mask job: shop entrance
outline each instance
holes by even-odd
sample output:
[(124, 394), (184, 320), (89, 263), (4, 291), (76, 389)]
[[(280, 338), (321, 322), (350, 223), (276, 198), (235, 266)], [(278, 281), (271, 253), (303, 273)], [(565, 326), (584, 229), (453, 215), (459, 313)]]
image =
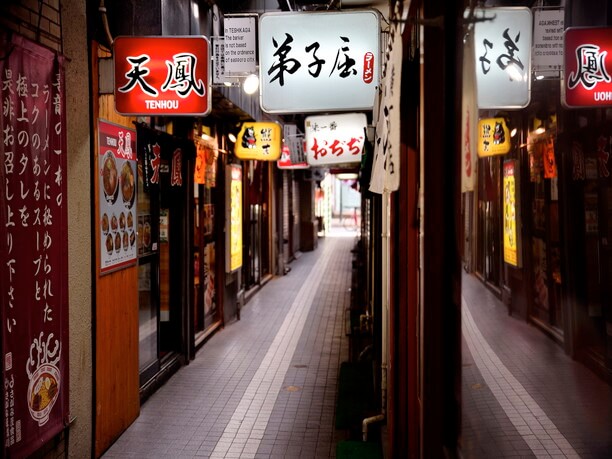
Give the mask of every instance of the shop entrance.
[(528, 146), (529, 158), (529, 179), (528, 190), (531, 207), (531, 236), (528, 242), (529, 255), (531, 259), (531, 302), (530, 319), (551, 331), (561, 342), (563, 335), (564, 322), (561, 293), (561, 254), (560, 239), (558, 174), (555, 162), (554, 141), (552, 134), (546, 133), (542, 135), (533, 135)]
[[(139, 315), (139, 363), (140, 387), (143, 387), (173, 359), (182, 355), (184, 341), (181, 331), (181, 325), (183, 321), (183, 308), (184, 250), (183, 243), (185, 231), (184, 224), (184, 187), (178, 186), (171, 176), (177, 177), (177, 162), (174, 153), (177, 149), (171, 144), (172, 140), (167, 134), (151, 134), (148, 129), (146, 134), (138, 133), (139, 144), (138, 151), (138, 194), (137, 217)], [(151, 169), (151, 156), (160, 162), (155, 169)]]
[(499, 292), (500, 286), (502, 254), (501, 245), (501, 227), (500, 223), (501, 205), (499, 190), (500, 186), (500, 173), (501, 167), (499, 157), (488, 157), (479, 159), (478, 176), (479, 189), (478, 194), (478, 204), (477, 227), (478, 232), (476, 262), (476, 272), (488, 286)]
[(249, 161), (247, 168), (247, 172), (244, 176), (245, 202), (245, 210), (244, 221), (249, 223), (245, 233), (245, 239), (246, 249), (244, 253), (245, 259), (243, 265), (244, 285), (246, 290), (260, 284), (265, 276), (270, 274), (269, 251), (269, 227), (268, 220), (269, 216), (267, 210), (269, 206), (269, 182), (268, 178), (269, 166), (267, 162), (259, 161)]

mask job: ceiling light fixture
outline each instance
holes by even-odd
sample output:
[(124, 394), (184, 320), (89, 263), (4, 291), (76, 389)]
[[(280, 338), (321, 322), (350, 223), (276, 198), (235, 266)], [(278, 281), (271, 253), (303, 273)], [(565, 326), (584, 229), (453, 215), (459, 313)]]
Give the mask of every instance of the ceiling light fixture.
[(247, 76), (243, 83), (243, 90), (248, 94), (253, 94), (258, 90), (259, 86), (259, 79), (257, 75), (253, 74), (252, 74), (248, 76)]
[(228, 135), (228, 139), (233, 143), (235, 143), (237, 139), (235, 135), (233, 133), (229, 133)]

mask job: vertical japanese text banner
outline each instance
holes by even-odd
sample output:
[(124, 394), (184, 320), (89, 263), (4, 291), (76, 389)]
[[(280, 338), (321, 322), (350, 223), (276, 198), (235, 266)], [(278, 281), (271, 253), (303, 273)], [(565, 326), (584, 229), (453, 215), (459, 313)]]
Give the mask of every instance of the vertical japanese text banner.
[(477, 161), (476, 148), (476, 131), (478, 119), (478, 108), (476, 102), (476, 84), (474, 66), (474, 39), (472, 31), (467, 38), (464, 45), (463, 73), (462, 120), (461, 124), (462, 134), (461, 160), (462, 168), (461, 188), (462, 192), (468, 192), (474, 190)]
[(0, 226), (3, 230), (0, 242), (0, 310), (2, 346), (3, 407), (2, 416), (4, 443), (2, 457), (27, 457), (64, 429), (68, 422), (68, 349), (68, 248), (66, 168), (65, 99), (63, 57), (18, 35), (4, 36), (0, 37), (0, 68), (2, 108), (0, 115), (0, 127), (3, 133), (0, 145), (0, 182), (3, 188), (0, 194)]
[(390, 30), (386, 51), (382, 90), (378, 115), (378, 120), (376, 124), (376, 136), (374, 150), (373, 166), (369, 189), (372, 192), (381, 194), (385, 191), (398, 191), (400, 182), (400, 147), (401, 140), (400, 129), (401, 125), (400, 108), (400, 97), (403, 51), (400, 23), (396, 23)]

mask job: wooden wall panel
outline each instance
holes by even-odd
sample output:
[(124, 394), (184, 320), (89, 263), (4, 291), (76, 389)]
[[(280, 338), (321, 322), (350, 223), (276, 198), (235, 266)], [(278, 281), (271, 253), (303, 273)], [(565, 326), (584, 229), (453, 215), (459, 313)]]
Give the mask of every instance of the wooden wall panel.
[[(96, 264), (95, 313), (95, 456), (99, 457), (139, 415), (140, 406), (139, 393), (138, 344), (138, 273), (136, 265), (100, 277), (100, 225), (94, 225), (95, 229)], [(98, 140), (97, 122), (99, 118), (128, 127), (133, 128), (132, 119), (116, 114), (114, 107), (114, 101), (111, 95), (103, 95), (94, 101), (94, 114), (98, 115), (94, 120), (95, 143), (93, 151), (94, 177), (93, 182), (95, 210), (95, 219), (99, 214), (99, 189)], [(98, 75), (96, 62), (94, 62), (92, 75)], [(94, 94), (97, 92), (94, 80)]]

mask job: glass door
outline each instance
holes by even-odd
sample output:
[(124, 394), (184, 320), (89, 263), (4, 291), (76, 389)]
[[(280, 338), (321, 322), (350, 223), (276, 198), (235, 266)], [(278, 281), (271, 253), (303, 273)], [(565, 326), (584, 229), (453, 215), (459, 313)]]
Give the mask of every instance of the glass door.
[(137, 207), (138, 282), (139, 296), (139, 369), (141, 386), (149, 380), (159, 369), (158, 357), (159, 339), (159, 255), (153, 242), (157, 237), (157, 227), (151, 223), (156, 220), (152, 212), (154, 208), (158, 206), (158, 196), (144, 191), (143, 168), (143, 159), (139, 155), (138, 162), (138, 185), (139, 189)]
[(195, 184), (194, 189), (194, 203), (193, 207), (194, 217), (194, 243), (192, 248), (194, 280), (193, 284), (194, 294), (194, 332), (196, 345), (200, 343), (212, 326), (220, 322), (217, 292), (217, 258), (215, 238), (215, 229), (216, 221), (215, 202), (216, 188)]
[[(148, 130), (151, 148), (139, 149), (138, 164), (138, 195), (137, 218), (139, 313), (139, 370), (141, 387), (148, 383), (162, 368), (167, 361), (181, 355), (185, 341), (182, 334), (183, 312), (186, 303), (183, 284), (185, 278), (185, 250), (184, 243), (186, 230), (184, 222), (185, 187), (172, 184), (178, 173), (175, 153), (178, 149), (175, 140), (164, 134)], [(147, 170), (151, 162), (147, 162), (145, 157), (151, 149), (155, 150), (153, 154), (159, 162), (155, 171)]]

